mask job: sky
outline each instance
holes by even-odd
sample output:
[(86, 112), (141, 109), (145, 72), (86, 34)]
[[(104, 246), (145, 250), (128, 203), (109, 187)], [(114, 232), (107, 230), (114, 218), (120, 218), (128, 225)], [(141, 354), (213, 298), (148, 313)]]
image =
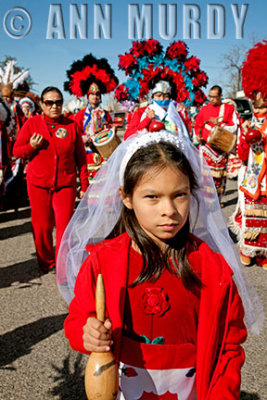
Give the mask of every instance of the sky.
[[(8, 56), (15, 57), (18, 61), (17, 65), (30, 70), (30, 74), (35, 84), (32, 90), (39, 95), (45, 86), (54, 85), (63, 91), (63, 85), (66, 78), (66, 73), (73, 61), (83, 58), (86, 54), (91, 53), (96, 57), (105, 57), (110, 63), (121, 83), (125, 80), (124, 72), (118, 69), (118, 55), (123, 54), (129, 50), (133, 40), (140, 40), (147, 39), (146, 34), (159, 40), (165, 49), (173, 40), (184, 40), (188, 46), (190, 55), (196, 56), (201, 60), (200, 68), (206, 72), (209, 78), (207, 89), (215, 84), (223, 85), (226, 79), (223, 60), (223, 55), (230, 51), (233, 47), (243, 46), (247, 49), (252, 47), (252, 40), (261, 41), (267, 38), (267, 0), (236, 0), (232, 2), (228, 0), (199, 1), (195, 0), (187, 1), (148, 0), (144, 1), (137, 0), (133, 1), (124, 0), (70, 1), (27, 0), (7, 1), (2, 0), (0, 6), (0, 62)], [(134, 13), (137, 10), (145, 15), (152, 16), (152, 24), (146, 23), (143, 32), (131, 29), (134, 19)], [(173, 23), (167, 23), (167, 32), (161, 29), (160, 20), (164, 18), (163, 9), (169, 10), (172, 4)], [(99, 10), (104, 13), (106, 24), (102, 30), (98, 31), (98, 25), (100, 21)], [(79, 29), (73, 29), (75, 16), (79, 15)], [(64, 96), (66, 100), (70, 99), (70, 95), (64, 91)], [(190, 24), (190, 18), (195, 20), (195, 25)]]

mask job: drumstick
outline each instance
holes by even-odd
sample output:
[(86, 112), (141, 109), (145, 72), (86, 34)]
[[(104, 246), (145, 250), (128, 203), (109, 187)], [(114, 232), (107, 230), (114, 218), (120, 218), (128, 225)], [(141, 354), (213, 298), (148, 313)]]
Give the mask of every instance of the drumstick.
[[(117, 397), (119, 384), (118, 383), (118, 367), (114, 356), (111, 351), (102, 353), (94, 352), (91, 353), (88, 360), (85, 372), (85, 389), (88, 400), (115, 400)], [(103, 322), (105, 321), (105, 289), (102, 275), (100, 273), (97, 279), (95, 300), (96, 304), (96, 318)]]

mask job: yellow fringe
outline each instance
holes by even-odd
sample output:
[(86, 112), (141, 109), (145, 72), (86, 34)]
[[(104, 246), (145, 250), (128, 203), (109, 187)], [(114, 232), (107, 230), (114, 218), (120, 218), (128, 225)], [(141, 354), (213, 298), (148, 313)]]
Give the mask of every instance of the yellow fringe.
[(211, 173), (214, 178), (221, 178), (225, 176), (226, 176), (226, 171), (224, 170), (220, 171), (212, 170), (211, 168)]
[(96, 171), (100, 169), (102, 165), (96, 165), (92, 166), (91, 164), (87, 164), (87, 169), (89, 172), (93, 171), (92, 172)]
[(267, 210), (261, 209), (245, 209), (245, 213), (244, 211), (245, 216), (258, 216), (267, 217)]
[(253, 232), (246, 232), (244, 235), (244, 237), (245, 239), (254, 240), (259, 236), (259, 233)]

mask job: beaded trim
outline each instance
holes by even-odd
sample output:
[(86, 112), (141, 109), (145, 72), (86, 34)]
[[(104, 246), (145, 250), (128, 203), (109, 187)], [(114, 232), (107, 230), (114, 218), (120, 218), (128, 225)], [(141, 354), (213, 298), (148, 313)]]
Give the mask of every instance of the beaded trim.
[(161, 130), (157, 132), (144, 132), (143, 134), (139, 135), (132, 141), (127, 149), (126, 153), (123, 158), (121, 163), (119, 175), (120, 183), (122, 186), (123, 182), (124, 173), (127, 165), (130, 159), (136, 151), (143, 147), (145, 147), (153, 143), (157, 143), (164, 142), (170, 143), (182, 150), (184, 150), (184, 144), (182, 139), (178, 136), (166, 131)]

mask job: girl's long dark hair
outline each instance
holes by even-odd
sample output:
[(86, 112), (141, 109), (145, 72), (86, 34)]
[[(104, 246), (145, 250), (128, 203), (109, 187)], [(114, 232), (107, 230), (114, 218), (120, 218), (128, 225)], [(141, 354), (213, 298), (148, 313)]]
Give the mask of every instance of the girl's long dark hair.
[[(139, 277), (132, 283), (132, 287), (148, 280), (156, 281), (166, 267), (172, 274), (181, 276), (182, 282), (186, 288), (190, 288), (194, 285), (199, 288), (200, 282), (190, 267), (186, 253), (186, 245), (190, 231), (189, 218), (186, 223), (173, 239), (169, 241), (166, 250), (163, 252), (156, 244), (141, 228), (136, 218), (134, 211), (123, 205), (119, 221), (116, 227), (117, 233), (127, 232), (131, 238), (137, 245), (140, 250), (143, 257), (143, 266)], [(123, 193), (127, 196), (132, 196), (135, 186), (145, 173), (151, 168), (163, 169), (169, 165), (176, 168), (188, 177), (190, 185), (190, 191), (192, 195), (197, 187), (195, 175), (187, 159), (182, 152), (175, 146), (169, 143), (160, 142), (138, 149), (128, 162), (124, 175)], [(171, 258), (173, 266), (169, 263)]]

